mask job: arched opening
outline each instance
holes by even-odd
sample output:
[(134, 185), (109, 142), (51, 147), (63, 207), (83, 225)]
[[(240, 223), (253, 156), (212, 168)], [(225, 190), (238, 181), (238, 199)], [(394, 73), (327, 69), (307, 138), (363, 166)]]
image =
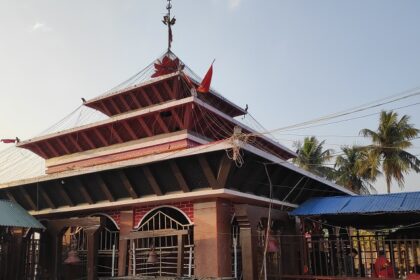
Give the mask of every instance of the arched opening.
[(180, 209), (169, 206), (163, 206), (150, 210), (141, 220), (137, 228), (140, 237), (132, 240), (130, 243), (130, 260), (131, 274), (146, 276), (189, 276), (193, 275), (194, 264), (193, 231), (193, 226), (189, 218)]
[[(119, 234), (119, 229), (116, 222), (110, 216), (100, 213), (98, 214), (89, 215), (92, 217), (99, 216), (105, 217), (105, 226), (100, 230), (98, 239), (99, 239), (97, 266), (96, 268), (98, 277), (116, 276), (118, 267), (118, 256)], [(71, 264), (71, 268), (78, 267), (77, 272), (77, 277), (85, 277), (87, 273), (86, 269), (88, 245), (86, 233), (82, 227), (70, 227), (65, 230), (63, 237), (63, 263), (66, 264), (66, 260), (68, 260), (71, 254), (71, 251), (75, 251), (80, 262), (78, 263)]]
[(140, 220), (137, 230), (142, 231), (152, 230), (173, 229), (186, 229), (190, 227), (192, 223), (186, 214), (179, 209), (175, 207), (171, 206), (160, 206), (162, 207), (157, 207), (151, 210)]

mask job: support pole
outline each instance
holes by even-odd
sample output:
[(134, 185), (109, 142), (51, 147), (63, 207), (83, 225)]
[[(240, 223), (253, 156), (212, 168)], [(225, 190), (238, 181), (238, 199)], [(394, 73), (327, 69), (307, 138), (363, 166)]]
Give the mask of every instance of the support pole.
[[(127, 260), (128, 252), (127, 252), (130, 247), (128, 247), (127, 240), (123, 239), (126, 235), (130, 233), (133, 227), (133, 211), (132, 210), (128, 211), (120, 211), (120, 236), (118, 254), (118, 276), (126, 276), (131, 273), (131, 264), (129, 260)], [(128, 264), (129, 269), (127, 272), (127, 265)]]
[(188, 277), (191, 277), (192, 275), (192, 258), (193, 248), (192, 245), (189, 249), (189, 256), (188, 271)]
[(237, 273), (238, 275), (237, 266), (237, 238), (235, 237), (233, 237), (233, 241), (234, 257), (234, 278), (237, 279)]
[(113, 244), (112, 249), (112, 265), (111, 276), (114, 277), (115, 275), (115, 270), (114, 272), (115, 268), (115, 244)]
[(177, 265), (177, 276), (182, 277), (182, 273), (184, 261), (184, 240), (183, 235), (179, 234), (178, 233), (177, 240), (178, 246)]
[(132, 275), (135, 276), (136, 274), (136, 258), (135, 247), (135, 243), (136, 242), (132, 241), (132, 255), (133, 265), (132, 263), (133, 268)]

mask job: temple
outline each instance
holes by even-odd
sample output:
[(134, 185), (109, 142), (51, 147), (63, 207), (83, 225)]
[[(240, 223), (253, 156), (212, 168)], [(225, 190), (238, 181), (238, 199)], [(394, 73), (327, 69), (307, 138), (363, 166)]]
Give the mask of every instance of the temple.
[[(300, 269), (291, 249), (288, 256), (277, 254), (279, 241), (285, 249), (288, 245), (288, 234), (295, 234), (300, 224), (286, 213), (311, 197), (353, 194), (346, 189), (295, 166), (289, 160), (296, 156), (294, 152), (267, 136), (242, 123), (238, 118), (248, 112), (212, 89), (205, 93), (196, 91), (202, 79), (193, 73), (188, 66), (171, 51), (170, 44), (168, 50), (146, 68), (112, 90), (96, 98), (84, 101), (83, 106), (104, 115), (101, 120), (49, 133), (18, 143), (17, 147), (31, 151), (45, 160), (45, 175), (0, 184), (0, 198), (18, 203), (43, 224), (47, 230), (32, 230), (21, 233), (26, 242), (21, 243), (21, 250), (26, 252), (25, 262), (21, 264), (21, 279), (91, 279), (130, 276), (170, 276), (257, 279), (263, 265), (272, 275), (281, 272), (291, 274)], [(267, 252), (276, 253), (275, 257), (263, 258)], [(173, 21), (169, 14), (167, 25), (170, 29)], [(266, 239), (268, 231), (272, 239)], [(169, 35), (172, 42), (172, 29)]]

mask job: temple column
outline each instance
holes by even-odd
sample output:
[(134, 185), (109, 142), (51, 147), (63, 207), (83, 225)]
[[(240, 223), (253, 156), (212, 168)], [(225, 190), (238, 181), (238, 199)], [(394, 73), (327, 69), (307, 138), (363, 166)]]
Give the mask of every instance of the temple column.
[(120, 214), (120, 238), (119, 242), (118, 259), (118, 276), (127, 276), (127, 252), (128, 248), (127, 244), (127, 240), (122, 240), (121, 237), (128, 234), (133, 228), (133, 211), (131, 210), (129, 211), (121, 211)]
[(260, 211), (252, 211), (252, 206), (248, 205), (240, 204), (242, 205), (235, 205), (235, 217), (238, 224), (240, 228), (240, 239), (242, 258), (242, 271), (244, 280), (248, 280), (259, 279), (258, 274), (257, 243), (257, 225), (261, 218)]
[(202, 202), (194, 204), (194, 218), (195, 268), (195, 276), (200, 277), (230, 277), (232, 272), (231, 247), (232, 249), (231, 232), (231, 205), (221, 200)]
[(48, 226), (47, 229), (47, 237), (48, 242), (47, 247), (49, 251), (47, 259), (48, 261), (47, 266), (48, 266), (47, 270), (52, 279), (60, 279), (61, 275), (62, 250), (62, 242), (63, 234), (65, 230), (62, 226)]
[[(235, 218), (240, 228), (240, 239), (242, 258), (243, 280), (249, 280), (258, 279), (261, 271), (261, 266), (258, 266), (258, 260), (257, 251), (263, 249), (258, 247), (258, 235), (257, 228), (258, 224), (262, 218), (266, 218), (268, 215), (268, 208), (261, 207), (245, 204), (239, 204), (234, 206), (235, 212)], [(272, 208), (271, 215), (272, 221), (281, 221), (283, 225), (287, 226), (289, 224), (289, 220), (287, 212), (280, 211)], [(288, 256), (294, 254), (295, 249), (292, 249), (292, 251), (288, 252)], [(290, 263), (294, 263), (296, 261), (293, 257)]]
[(93, 280), (97, 279), (97, 261), (99, 242), (99, 231), (101, 227), (102, 226), (92, 226), (84, 228), (87, 238), (87, 246), (88, 244), (87, 253), (87, 279), (89, 280)]
[(9, 270), (9, 275), (6, 277), (10, 277), (12, 279), (17, 279), (23, 277), (24, 273), (24, 268), (25, 268), (24, 264), (25, 256), (26, 256), (24, 248), (24, 234), (23, 229), (13, 229), (12, 232), (12, 243), (11, 241), (12, 246), (6, 247), (6, 251), (8, 251), (8, 255), (11, 261), (9, 267), (6, 269)]

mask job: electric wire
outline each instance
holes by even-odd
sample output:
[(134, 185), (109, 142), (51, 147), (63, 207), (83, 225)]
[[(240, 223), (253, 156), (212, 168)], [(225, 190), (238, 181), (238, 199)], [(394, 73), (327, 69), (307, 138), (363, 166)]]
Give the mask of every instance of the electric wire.
[[(380, 99), (351, 108), (350, 109), (331, 114), (311, 120), (300, 123), (279, 128), (275, 129), (277, 131), (281, 131), (288, 130), (299, 127), (309, 125), (320, 122), (352, 114), (368, 110), (374, 108), (402, 100), (420, 95), (420, 87), (416, 87), (416, 88), (394, 95)], [(271, 131), (266, 131), (269, 133)]]

